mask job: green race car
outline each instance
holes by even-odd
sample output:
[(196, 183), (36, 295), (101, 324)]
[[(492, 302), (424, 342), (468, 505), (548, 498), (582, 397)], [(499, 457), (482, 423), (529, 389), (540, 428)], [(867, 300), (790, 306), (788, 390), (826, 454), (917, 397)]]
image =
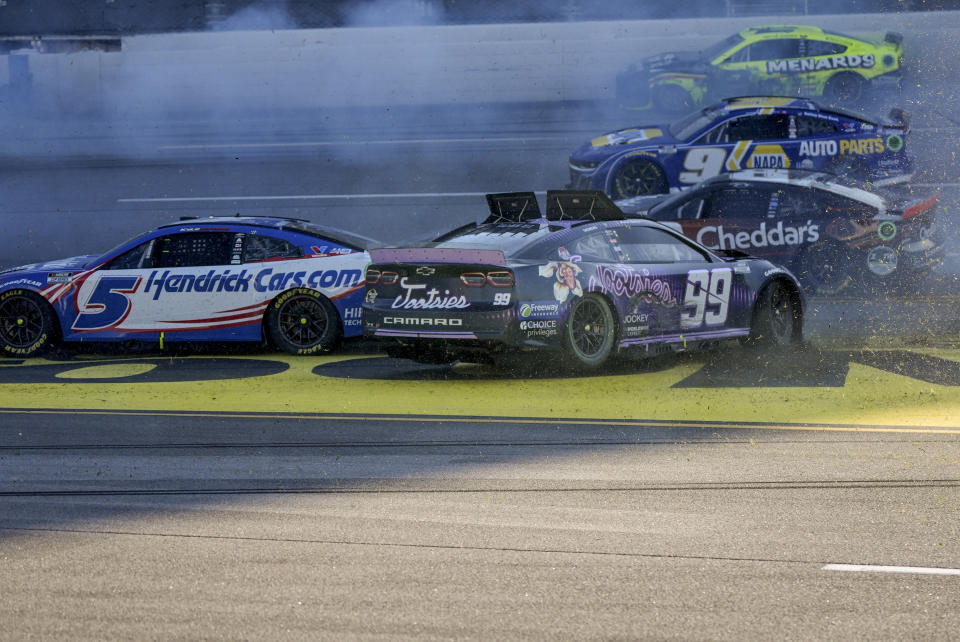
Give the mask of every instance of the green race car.
[(662, 110), (676, 112), (688, 111), (724, 97), (749, 94), (819, 97), (836, 104), (853, 102), (861, 98), (868, 86), (878, 87), (888, 85), (898, 89), (901, 81), (903, 48), (901, 34), (888, 32), (881, 41), (867, 41), (809, 26), (752, 26), (700, 52), (677, 52), (661, 54), (646, 59), (617, 75), (617, 101), (624, 107), (642, 108), (652, 104)]

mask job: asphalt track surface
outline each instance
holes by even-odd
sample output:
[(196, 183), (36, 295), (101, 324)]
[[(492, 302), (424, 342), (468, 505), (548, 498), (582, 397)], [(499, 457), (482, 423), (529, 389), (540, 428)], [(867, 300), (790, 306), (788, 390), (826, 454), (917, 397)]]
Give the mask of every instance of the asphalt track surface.
[[(909, 292), (854, 292), (841, 300), (811, 300), (805, 349), (783, 355), (730, 349), (618, 364), (588, 377), (558, 370), (552, 360), (535, 360), (516, 372), (469, 364), (429, 367), (383, 357), (369, 344), (352, 341), (340, 355), (296, 359), (260, 349), (223, 346), (173, 352), (75, 349), (40, 359), (0, 360), (0, 639), (66, 638), (553, 639), (954, 639), (960, 623), (960, 351), (958, 345), (960, 241), (953, 235), (943, 268)], [(558, 188), (566, 182), (566, 154), (580, 141), (629, 122), (606, 105), (527, 106), (315, 114), (239, 115), (213, 123), (197, 114), (158, 124), (63, 119), (55, 130), (32, 127), (43, 115), (19, 114), (15, 150), (6, 144), (0, 174), (3, 265), (103, 250), (155, 224), (183, 215), (263, 213), (302, 217), (395, 240), (414, 240), (482, 216), (484, 192)], [(941, 186), (945, 216), (958, 212), (957, 127), (948, 90), (941, 102), (915, 101), (913, 143), (922, 167), (918, 182)]]

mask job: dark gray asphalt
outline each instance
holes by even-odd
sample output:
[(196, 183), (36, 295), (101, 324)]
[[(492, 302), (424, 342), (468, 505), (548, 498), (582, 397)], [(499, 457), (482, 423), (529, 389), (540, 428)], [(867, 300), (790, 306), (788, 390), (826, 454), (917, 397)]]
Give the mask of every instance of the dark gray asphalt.
[(951, 640), (960, 622), (959, 576), (826, 570), (827, 564), (960, 568), (957, 526), (960, 434), (835, 433), (681, 427), (499, 422), (343, 421), (322, 418), (93, 415), (4, 414), (0, 434), (0, 551), (4, 592), (0, 615), (16, 638), (227, 638), (406, 639), (766, 639)]

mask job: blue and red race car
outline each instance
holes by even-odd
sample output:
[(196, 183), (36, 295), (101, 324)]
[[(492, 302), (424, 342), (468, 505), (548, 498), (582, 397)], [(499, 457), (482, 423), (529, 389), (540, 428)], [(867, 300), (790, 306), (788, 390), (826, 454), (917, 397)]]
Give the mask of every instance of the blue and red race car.
[(844, 110), (822, 107), (810, 100), (786, 97), (742, 97), (727, 99), (692, 113), (670, 125), (639, 126), (610, 133), (581, 145), (569, 157), (571, 189), (600, 189), (616, 200), (683, 189), (722, 173), (754, 168), (813, 169), (865, 179), (879, 185), (905, 181), (913, 175), (913, 160), (907, 153), (906, 137), (909, 129), (906, 114), (895, 108), (887, 121), (881, 122)]
[(423, 247), (371, 249), (364, 305), (364, 335), (384, 341), (386, 353), (432, 364), (458, 360), (487, 361), (528, 351), (553, 351), (580, 368), (598, 368), (617, 352), (634, 349), (649, 353), (716, 345), (726, 339), (742, 338), (784, 346), (802, 339), (803, 300), (798, 282), (787, 270), (760, 259), (725, 257), (652, 220), (627, 218), (606, 195), (596, 191), (549, 191), (546, 215), (541, 215), (534, 193), (487, 195), (490, 214), (483, 222), (462, 227)]
[(226, 217), (183, 220), (158, 227), (99, 256), (83, 256), (0, 271), (0, 353), (23, 358), (35, 355), (59, 340), (74, 342), (137, 340), (156, 343), (220, 341), (260, 341), (267, 337), (275, 346), (294, 354), (310, 354), (334, 348), (341, 337), (361, 334), (362, 273), (370, 258), (365, 250), (376, 242), (370, 239), (300, 220), (265, 217)]

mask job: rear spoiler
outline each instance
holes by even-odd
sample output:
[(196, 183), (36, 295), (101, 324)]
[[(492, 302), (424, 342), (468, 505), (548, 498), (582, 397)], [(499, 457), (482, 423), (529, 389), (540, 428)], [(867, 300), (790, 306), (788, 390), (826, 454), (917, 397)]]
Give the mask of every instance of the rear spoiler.
[(503, 252), (499, 250), (491, 250), (448, 248), (383, 248), (369, 250), (372, 263), (454, 263), (506, 266), (506, 260)]
[(588, 220), (597, 221), (624, 220), (625, 216), (622, 210), (603, 192), (594, 190), (552, 190), (547, 192), (547, 207), (546, 218), (551, 221), (570, 220)]
[(546, 196), (547, 207), (545, 216), (541, 214), (534, 192), (517, 192), (486, 195), (490, 215), (481, 224), (508, 222), (523, 222), (544, 218), (548, 221), (595, 221), (624, 220), (626, 217), (623, 211), (603, 192), (595, 190), (548, 190)]
[(483, 223), (519, 222), (537, 219), (541, 217), (539, 206), (534, 192), (514, 192), (510, 193), (487, 194), (486, 198), (490, 215)]
[(895, 45), (898, 45), (902, 43), (903, 37), (901, 33), (895, 32), (890, 31), (885, 34), (884, 39), (885, 42)]
[(890, 122), (890, 126), (901, 129), (906, 133), (909, 131), (910, 125), (910, 113), (906, 109), (895, 107), (890, 110), (887, 117)]

